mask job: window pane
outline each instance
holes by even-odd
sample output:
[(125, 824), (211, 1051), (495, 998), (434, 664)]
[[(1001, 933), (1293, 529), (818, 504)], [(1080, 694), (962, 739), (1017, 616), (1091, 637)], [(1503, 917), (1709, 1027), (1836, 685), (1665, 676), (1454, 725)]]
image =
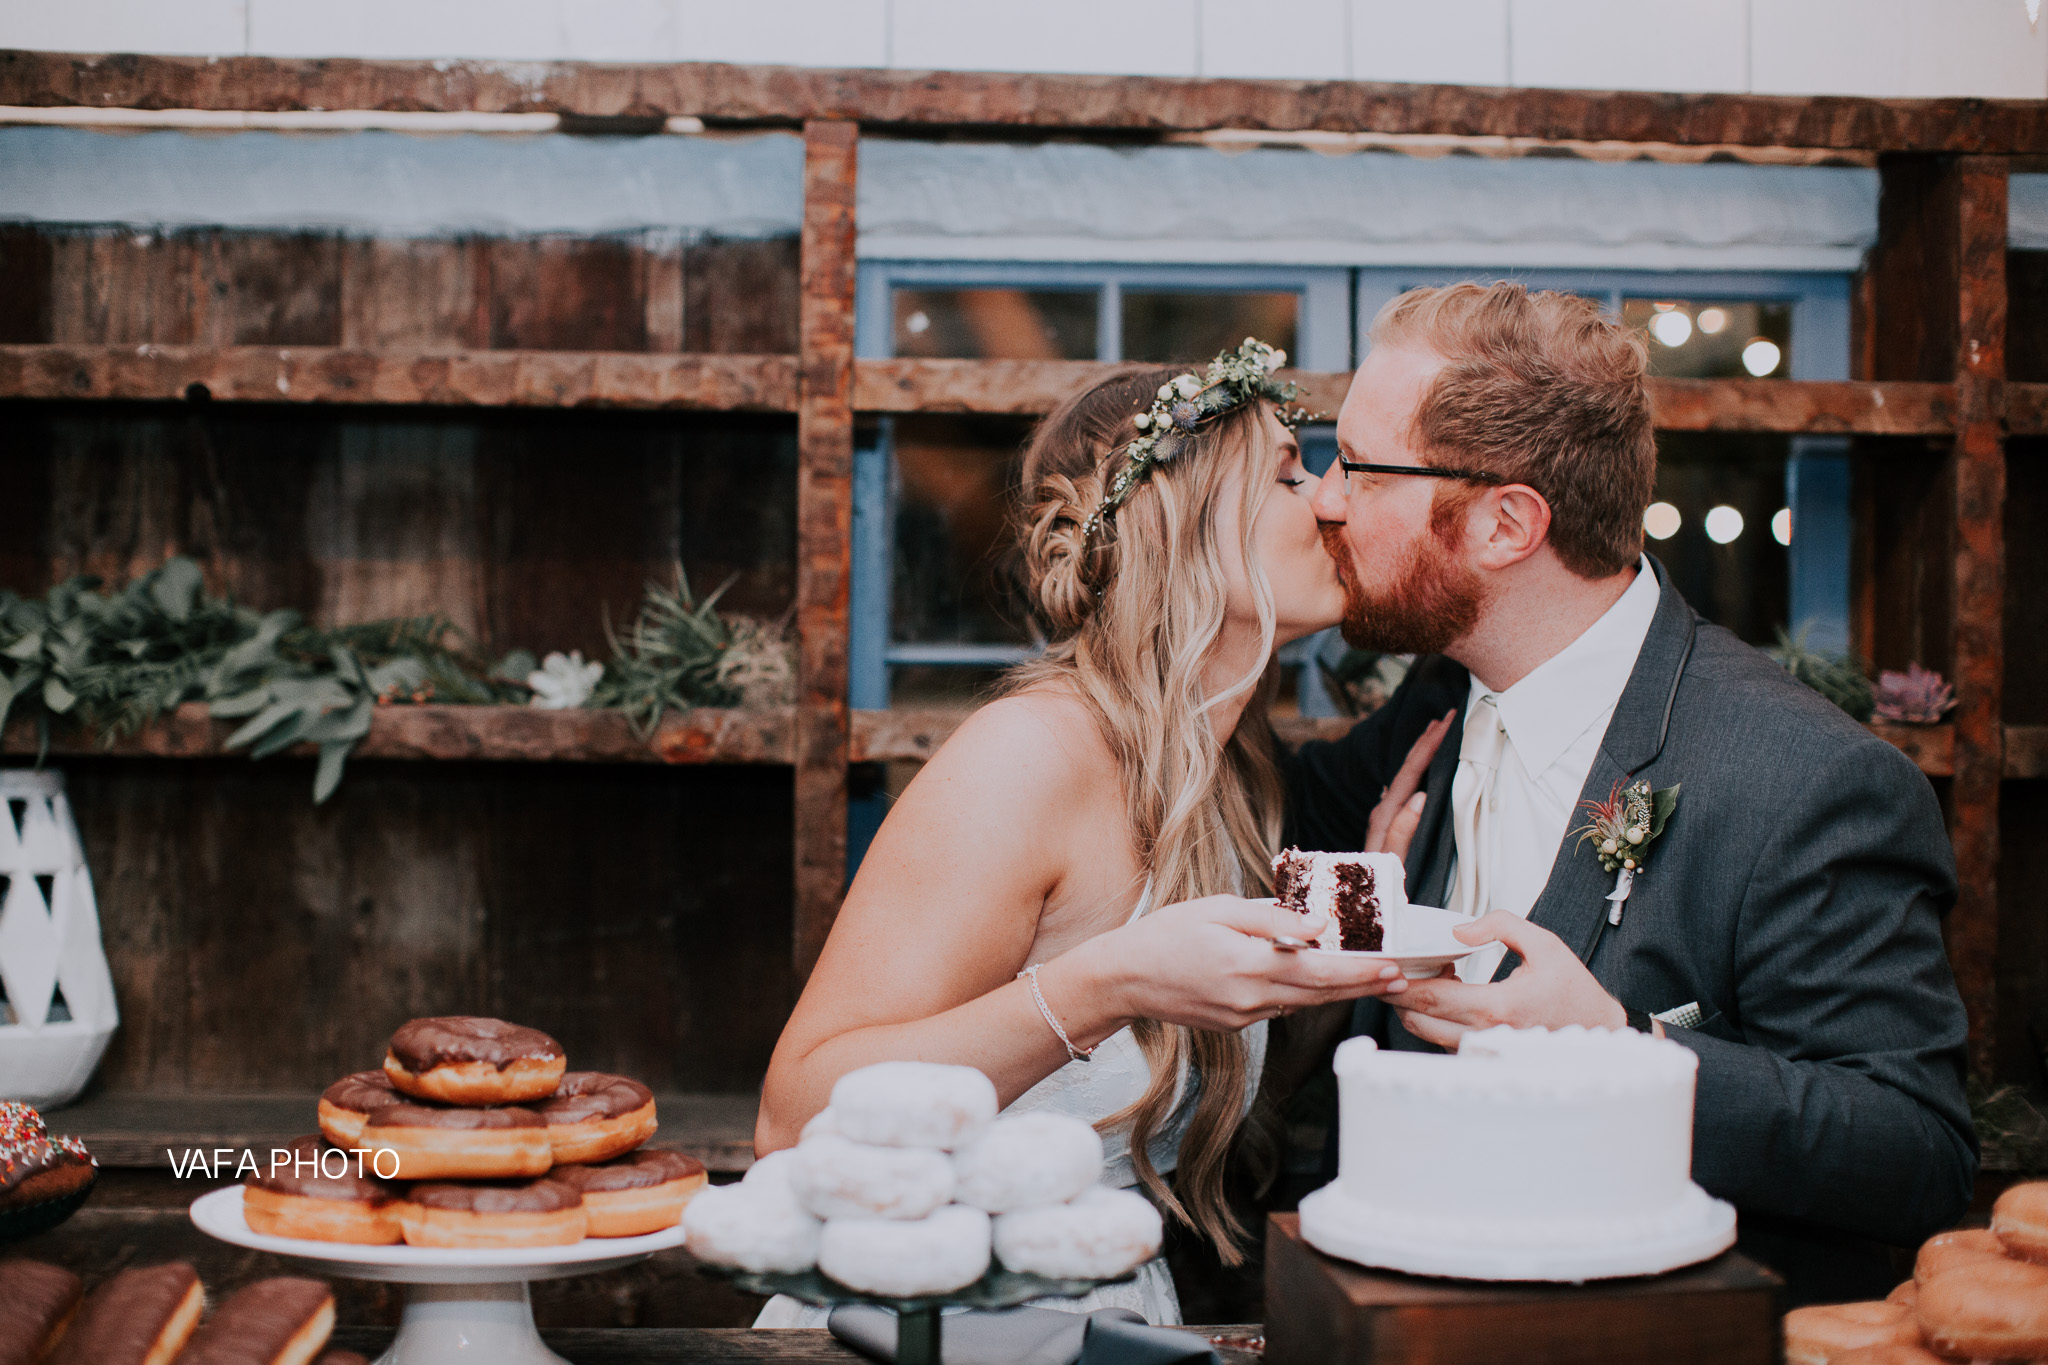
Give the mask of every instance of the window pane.
[(1300, 296), (1293, 292), (1160, 292), (1125, 289), (1122, 298), (1122, 338), (1124, 359), (1155, 363), (1207, 361), (1224, 349), (1234, 349), (1249, 335), (1291, 352), (1295, 351)]
[(1753, 644), (1771, 644), (1789, 612), (1789, 552), (1775, 532), (1790, 521), (1774, 523), (1785, 503), (1788, 437), (1726, 433), (1658, 433), (1659, 459), (1655, 501), (1646, 520), (1646, 548), (1666, 566), (1680, 592), (1698, 612)]
[(1092, 290), (950, 289), (931, 290), (898, 289), (893, 291), (895, 354), (904, 357), (930, 358), (1094, 360), (1097, 356), (1097, 291)]
[(1649, 338), (1650, 373), (1657, 377), (1696, 378), (1789, 377), (1791, 370), (1791, 305), (1787, 303), (1626, 298), (1621, 312), (1626, 326), (1646, 330)]
[(899, 482), (892, 592), (892, 641), (901, 643), (1026, 644), (1030, 637), (1009, 590), (1009, 511), (1018, 476), (1021, 450), (1031, 428), (1026, 420), (926, 414), (896, 419), (895, 452)]

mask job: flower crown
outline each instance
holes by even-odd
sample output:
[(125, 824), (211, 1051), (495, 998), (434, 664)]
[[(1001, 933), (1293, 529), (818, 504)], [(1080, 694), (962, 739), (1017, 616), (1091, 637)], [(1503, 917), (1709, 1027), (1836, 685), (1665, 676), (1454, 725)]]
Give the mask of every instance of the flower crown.
[(1209, 364), (1205, 380), (1187, 372), (1160, 386), (1148, 410), (1132, 418), (1140, 435), (1123, 449), (1124, 465), (1111, 480), (1105, 495), (1081, 527), (1084, 539), (1107, 521), (1154, 468), (1175, 459), (1197, 427), (1255, 400), (1266, 399), (1278, 405), (1278, 419), (1291, 428), (1311, 415), (1291, 405), (1299, 392), (1298, 385), (1277, 383), (1271, 376), (1287, 362), (1286, 353), (1249, 336), (1235, 351), (1223, 351)]

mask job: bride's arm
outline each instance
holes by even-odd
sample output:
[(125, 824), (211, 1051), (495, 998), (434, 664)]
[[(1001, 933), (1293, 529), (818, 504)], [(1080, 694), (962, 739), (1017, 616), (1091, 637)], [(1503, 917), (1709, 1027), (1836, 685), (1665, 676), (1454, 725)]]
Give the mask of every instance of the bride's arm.
[[(1088, 756), (1040, 720), (1032, 703), (1020, 697), (982, 708), (962, 726), (898, 799), (868, 853), (770, 1063), (755, 1140), (762, 1152), (791, 1145), (803, 1122), (823, 1107), (838, 1076), (877, 1060), (911, 1058), (976, 1066), (991, 1077), (1005, 1105), (1069, 1060), (1065, 1047), (1040, 1015), (1026, 982), (1015, 980), (1036, 937), (1041, 906), (1061, 880), (1073, 847), (1100, 843), (1071, 827)], [(1089, 1048), (1127, 1024), (1110, 992), (1091, 988), (1089, 977), (1055, 961), (1040, 969), (1047, 997), (1063, 984), (1061, 1023), (1078, 1047)]]

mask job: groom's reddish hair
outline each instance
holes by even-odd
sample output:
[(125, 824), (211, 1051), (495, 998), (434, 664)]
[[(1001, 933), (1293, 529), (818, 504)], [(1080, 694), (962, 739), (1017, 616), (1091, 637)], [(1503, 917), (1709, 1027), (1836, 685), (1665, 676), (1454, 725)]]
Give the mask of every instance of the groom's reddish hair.
[[(1565, 567), (1589, 579), (1615, 574), (1634, 564), (1643, 549), (1643, 516), (1655, 487), (1656, 453), (1646, 378), (1647, 349), (1641, 338), (1584, 297), (1505, 284), (1466, 284), (1412, 290), (1383, 307), (1370, 329), (1373, 345), (1420, 347), (1445, 360), (1410, 420), (1415, 448), (1448, 464), (1484, 470), (1537, 489), (1552, 507), (1549, 543)], [(1438, 490), (1438, 514), (1458, 510), (1479, 492), (1470, 486)]]

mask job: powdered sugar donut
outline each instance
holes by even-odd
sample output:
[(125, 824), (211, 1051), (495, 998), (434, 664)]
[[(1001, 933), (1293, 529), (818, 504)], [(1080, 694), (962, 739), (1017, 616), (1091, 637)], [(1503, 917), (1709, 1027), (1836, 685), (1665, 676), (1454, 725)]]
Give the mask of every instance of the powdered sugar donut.
[(1069, 1203), (1004, 1213), (993, 1222), (993, 1249), (1006, 1268), (1058, 1278), (1103, 1279), (1123, 1275), (1157, 1254), (1163, 1236), (1162, 1218), (1152, 1205), (1136, 1192), (1096, 1186)]
[(742, 1183), (751, 1188), (780, 1190), (791, 1198), (795, 1198), (791, 1183), (796, 1160), (795, 1148), (775, 1151), (755, 1160), (743, 1176)]
[(800, 1131), (799, 1142), (826, 1135), (835, 1135), (839, 1132), (833, 1111), (829, 1105), (811, 1118)]
[(908, 1061), (893, 1061), (870, 1065), (842, 1076), (833, 1088), (830, 1106), (836, 1133), (855, 1141), (879, 1146), (953, 1149), (969, 1141), (994, 1119), (998, 1108), (995, 1087), (983, 1073), (970, 1067)]
[(984, 1274), (990, 1262), (991, 1235), (989, 1218), (983, 1211), (951, 1204), (921, 1219), (889, 1220), (866, 1218), (836, 1218), (826, 1222), (820, 1245), (818, 1265), (825, 1275), (851, 1288), (867, 1293), (906, 1296), (947, 1293), (972, 1283)]
[(952, 1160), (942, 1152), (925, 1148), (873, 1146), (828, 1134), (798, 1145), (791, 1169), (791, 1186), (799, 1202), (818, 1218), (919, 1219), (948, 1202), (954, 1189)]
[(1001, 1117), (953, 1156), (956, 1181), (953, 1198), (992, 1213), (1067, 1202), (1093, 1186), (1101, 1174), (1104, 1147), (1094, 1127), (1076, 1117), (1046, 1111)]
[(708, 1263), (757, 1272), (795, 1272), (810, 1269), (817, 1261), (822, 1226), (784, 1191), (771, 1185), (753, 1186), (742, 1184), (703, 1188), (684, 1206), (681, 1222), (690, 1254)]

